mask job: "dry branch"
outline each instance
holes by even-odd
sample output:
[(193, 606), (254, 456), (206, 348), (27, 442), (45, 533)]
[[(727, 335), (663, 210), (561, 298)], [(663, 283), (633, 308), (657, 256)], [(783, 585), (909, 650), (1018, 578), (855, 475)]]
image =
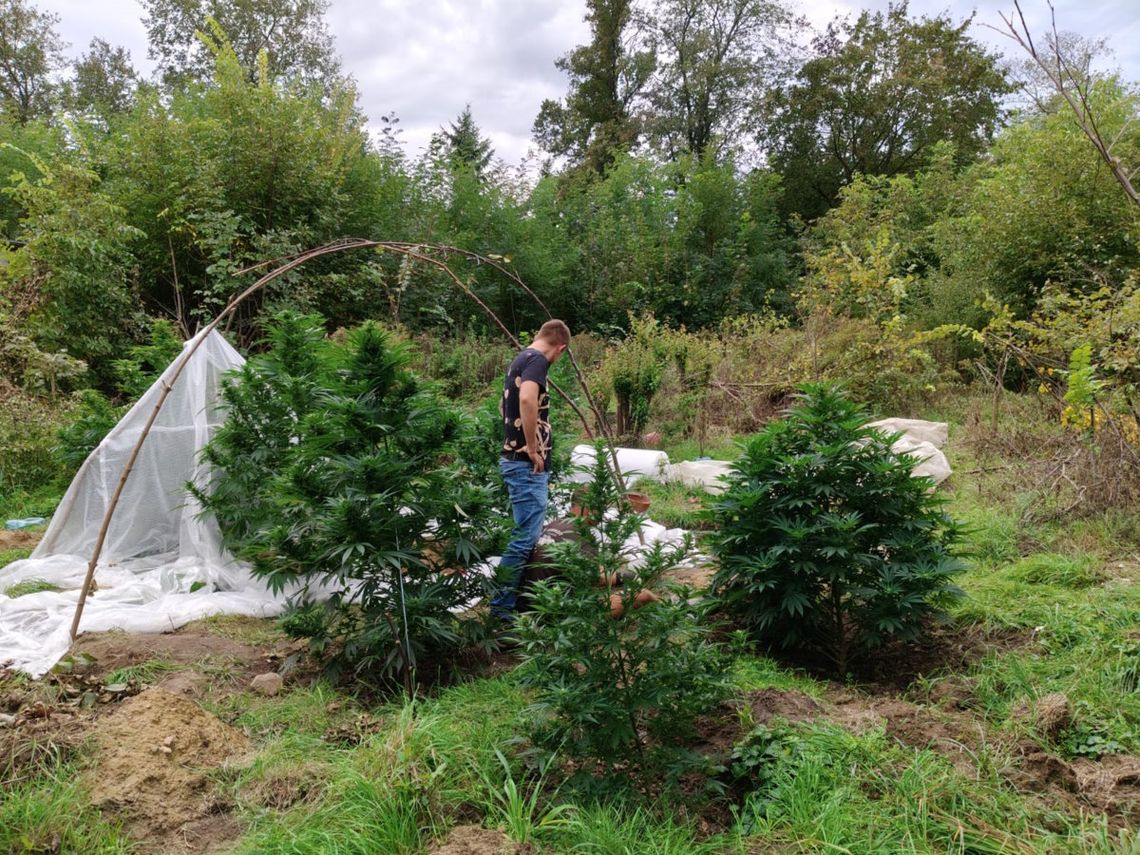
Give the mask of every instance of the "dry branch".
[(1051, 14), (1052, 56), (1048, 59), (1038, 50), (1025, 19), (1019, 0), (1014, 0), (1015, 16), (998, 13), (1006, 29), (991, 28), (1010, 38), (1024, 50), (1038, 68), (1044, 73), (1057, 94), (1061, 96), (1074, 114), (1077, 122), (1128, 197), (1135, 205), (1140, 206), (1140, 195), (1131, 182), (1132, 175), (1117, 157), (1112, 154), (1112, 143), (1105, 142), (1089, 99), (1089, 78), (1080, 76), (1062, 50), (1056, 22), (1056, 13), (1052, 2), (1047, 2)]

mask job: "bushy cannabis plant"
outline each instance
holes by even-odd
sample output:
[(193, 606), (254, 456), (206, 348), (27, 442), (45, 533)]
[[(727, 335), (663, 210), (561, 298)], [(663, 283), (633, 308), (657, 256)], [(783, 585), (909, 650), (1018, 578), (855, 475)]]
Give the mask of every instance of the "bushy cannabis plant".
[[(452, 612), (484, 592), (482, 577), (464, 570), (480, 560), (497, 526), (486, 512), (492, 501), (491, 489), (469, 476), (454, 451), (470, 426), (465, 417), (407, 371), (408, 354), (375, 325), (363, 325), (338, 344), (326, 339), (321, 318), (291, 314), (280, 317), (269, 329), (267, 352), (249, 360), (223, 388), (226, 420), (204, 452), (213, 470), (213, 482), (195, 488), (200, 501), (218, 518), (226, 545), (276, 590), (290, 592), (301, 606), (284, 623), (296, 635), (308, 637), (318, 651), (334, 642), (334, 663), (386, 682), (400, 677), (409, 688), (417, 667), (436, 666), (467, 644), (474, 623), (457, 619)], [(306, 594), (319, 588), (329, 597), (311, 598)]]
[(711, 640), (702, 607), (689, 600), (684, 591), (666, 589), (665, 574), (687, 556), (690, 543), (671, 548), (656, 543), (634, 562), (626, 544), (644, 518), (619, 505), (617, 488), (605, 464), (606, 449), (598, 447), (593, 482), (579, 500), (585, 513), (576, 520), (577, 538), (545, 548), (557, 576), (534, 585), (531, 611), (519, 617), (517, 631), (524, 660), (523, 678), (537, 693), (531, 711), (531, 739), (541, 748), (591, 762), (580, 768), (604, 771), (622, 768), (641, 776), (690, 770), (699, 759), (685, 750), (697, 716), (715, 706), (728, 692), (726, 659), (721, 647)]
[(811, 648), (825, 655), (844, 674), (854, 656), (893, 638), (911, 639), (921, 631), (923, 620), (960, 593), (950, 580), (962, 567), (953, 550), (961, 532), (932, 491), (932, 480), (911, 476), (914, 458), (891, 452), (893, 438), (866, 426), (868, 415), (833, 386), (808, 385), (786, 416), (747, 441), (722, 494), (710, 508), (719, 531), (714, 542), (720, 565), (712, 586), (715, 597), (763, 640), (783, 646)]

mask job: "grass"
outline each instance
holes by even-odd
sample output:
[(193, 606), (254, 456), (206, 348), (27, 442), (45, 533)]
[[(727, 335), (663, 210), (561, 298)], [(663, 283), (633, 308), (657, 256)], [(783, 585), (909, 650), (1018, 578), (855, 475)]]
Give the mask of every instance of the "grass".
[(668, 441), (662, 444), (661, 449), (669, 456), (670, 462), (674, 463), (689, 460), (693, 460), (703, 457), (719, 460), (734, 460), (740, 456), (741, 451), (738, 442), (744, 437), (722, 436), (718, 435), (707, 439), (702, 448), (696, 439), (683, 439)]
[(701, 518), (706, 496), (703, 491), (676, 482), (664, 483), (647, 479), (638, 481), (635, 489), (645, 493), (649, 498), (651, 503), (648, 513), (650, 519), (667, 527), (697, 530), (708, 527), (708, 523)]
[(20, 489), (0, 496), (0, 522), (10, 519), (24, 519), (34, 517), (48, 518), (53, 514), (64, 494), (60, 486), (52, 484), (33, 489)]
[[(60, 591), (60, 587), (41, 579), (28, 579), (5, 588), (4, 594), (12, 599), (31, 594), (43, 592)], [(32, 550), (10, 550), (6, 552), (0, 552), (0, 568), (16, 558), (25, 558)], [(5, 561), (5, 556), (11, 552), (22, 552), (27, 554), (17, 556)]]
[(909, 853), (1011, 853), (1114, 852), (1096, 841), (1103, 827), (1086, 819), (1059, 813), (1014, 793), (996, 773), (984, 771), (998, 764), (981, 762), (977, 776), (965, 776), (935, 752), (902, 747), (879, 731), (857, 736), (828, 725), (799, 727), (796, 751), (769, 773), (769, 785), (753, 793), (744, 807), (744, 824), (750, 840), (790, 852)]
[(162, 675), (177, 670), (183, 667), (169, 661), (160, 659), (153, 659), (138, 664), (117, 669), (109, 673), (103, 680), (104, 684), (108, 685), (132, 683), (141, 684), (149, 684), (154, 682)]
[(229, 615), (220, 614), (205, 617), (196, 624), (214, 635), (256, 647), (270, 646), (288, 637), (280, 630), (275, 622), (261, 618), (238, 615)]
[(77, 771), (72, 764), (47, 766), (35, 780), (0, 788), (0, 851), (14, 855), (37, 855), (50, 852), (81, 853), (96, 855), (117, 855), (136, 851), (117, 826), (89, 805), (86, 794), (76, 781)]

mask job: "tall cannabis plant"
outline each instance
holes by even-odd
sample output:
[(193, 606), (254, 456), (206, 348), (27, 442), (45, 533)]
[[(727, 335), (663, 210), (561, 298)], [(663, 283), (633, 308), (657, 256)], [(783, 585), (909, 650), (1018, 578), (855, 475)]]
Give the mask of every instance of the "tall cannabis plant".
[[(485, 512), (493, 501), (489, 488), (468, 476), (454, 450), (470, 426), (465, 417), (407, 371), (408, 354), (375, 325), (363, 325), (338, 344), (327, 340), (319, 317), (285, 315), (270, 327), (267, 352), (252, 359), (222, 389), (228, 418), (204, 453), (213, 470), (213, 483), (196, 488), (197, 496), (220, 523), (226, 545), (278, 591), (292, 592), (301, 606), (285, 623), (296, 634), (310, 638), (318, 651), (333, 643), (336, 664), (381, 680), (401, 679), (410, 689), (413, 672), (428, 662), (435, 666), (466, 644), (472, 624), (457, 619), (452, 612), (484, 592), (480, 575), (455, 571), (479, 562), (496, 527)], [(319, 600), (306, 595), (319, 589), (325, 595)]]
[(833, 386), (808, 385), (787, 414), (748, 441), (729, 478), (727, 489), (710, 508), (716, 525), (715, 550), (721, 565), (713, 581), (713, 592), (723, 607), (743, 620), (760, 639), (783, 646), (813, 648), (828, 657), (841, 674), (846, 672), (854, 656), (893, 638), (914, 638), (927, 618), (959, 592), (950, 579), (962, 568), (953, 551), (961, 531), (931, 491), (932, 481), (911, 476), (914, 458), (891, 451), (892, 438), (866, 426), (868, 415)]
[[(690, 543), (668, 548), (658, 542), (635, 562), (626, 543), (642, 523), (641, 516), (619, 506), (617, 489), (605, 463), (605, 448), (597, 448), (593, 483), (579, 500), (585, 513), (576, 520), (577, 538), (545, 548), (557, 576), (534, 586), (532, 611), (520, 617), (517, 632), (524, 661), (524, 680), (535, 689), (535, 702), (531, 709), (531, 737), (537, 746), (588, 762), (579, 768), (607, 771), (620, 767), (641, 778), (693, 768), (689, 760), (701, 761), (686, 750), (696, 716), (710, 709), (729, 692), (724, 652), (710, 638), (702, 607), (683, 594), (672, 597), (666, 589), (666, 574), (688, 555)], [(655, 590), (662, 595), (656, 600), (646, 595)]]

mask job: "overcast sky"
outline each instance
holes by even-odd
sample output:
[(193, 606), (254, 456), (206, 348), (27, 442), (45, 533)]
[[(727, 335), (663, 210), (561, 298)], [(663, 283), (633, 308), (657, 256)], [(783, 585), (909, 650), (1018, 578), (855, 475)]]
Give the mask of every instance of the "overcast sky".
[[(376, 126), (381, 115), (396, 112), (406, 148), (415, 156), (432, 134), (470, 103), (477, 123), (492, 141), (497, 154), (509, 163), (521, 161), (530, 146), (530, 128), (543, 98), (563, 96), (566, 78), (554, 67), (554, 59), (588, 39), (583, 0), (332, 0), (327, 18), (345, 69), (358, 81), (362, 108)], [(127, 48), (136, 67), (150, 73), (141, 8), (137, 0), (32, 0), (37, 6), (60, 15), (60, 30), (74, 57), (85, 51), (93, 36)], [(1140, 2), (1136, 0), (1055, 0), (1058, 27), (1093, 39), (1106, 38), (1126, 79), (1140, 82)], [(932, 0), (911, 0), (911, 14), (936, 14), (945, 10), (960, 19), (976, 11), (974, 36), (1008, 53), (1008, 40), (981, 25), (1001, 26), (999, 12), (1012, 12), (1012, 0), (979, 0), (969, 3)], [(800, 2), (797, 9), (819, 28), (836, 14), (857, 13), (860, 8), (885, 9), (889, 0)], [(1034, 32), (1043, 32), (1048, 24), (1047, 0), (1022, 0), (1023, 7)]]

